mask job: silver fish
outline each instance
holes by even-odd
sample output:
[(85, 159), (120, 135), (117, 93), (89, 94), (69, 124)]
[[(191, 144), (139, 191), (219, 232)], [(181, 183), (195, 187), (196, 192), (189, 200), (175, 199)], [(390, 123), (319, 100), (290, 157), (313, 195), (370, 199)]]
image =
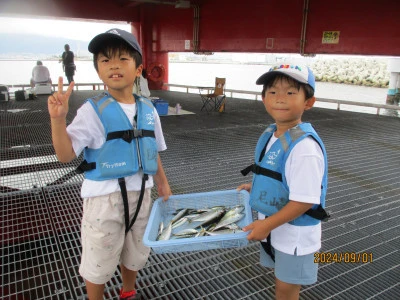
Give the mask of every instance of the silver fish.
[(215, 208), (217, 209), (212, 209), (209, 211), (202, 213), (198, 216), (192, 219), (192, 221), (209, 221), (217, 217), (218, 216), (220, 216), (220, 214), (225, 212), (224, 208)]
[(229, 216), (225, 218), (225, 216), (219, 221), (214, 230), (215, 231), (230, 224), (235, 223), (243, 218), (245, 215), (241, 213), (237, 213), (239, 214), (236, 214)]
[(195, 237), (204, 236), (206, 233), (207, 232), (203, 229), (199, 231), (195, 236)]
[(201, 214), (199, 213), (191, 213), (193, 214), (189, 214), (184, 217), (189, 218), (187, 219), (191, 220), (199, 216)]
[(202, 213), (207, 212), (211, 210), (220, 209), (224, 209), (225, 211), (226, 207), (224, 206), (220, 205), (218, 206), (214, 206), (210, 208), (201, 208), (197, 210), (197, 212)]
[(233, 207), (228, 211), (227, 211), (225, 215), (230, 215), (238, 213), (240, 213), (244, 210), (244, 206), (242, 205), (237, 205)]
[(171, 239), (180, 239), (189, 238), (196, 237), (196, 234), (189, 234), (187, 235), (182, 235), (176, 236), (172, 236)]
[(185, 208), (181, 210), (172, 218), (171, 222), (174, 223), (184, 216), (184, 215), (188, 213), (189, 209), (187, 208)]
[[(221, 218), (225, 212), (225, 210), (223, 209), (216, 209), (215, 211), (211, 211), (203, 214), (206, 214), (200, 218), (193, 219), (191, 222), (192, 229), (193, 228), (208, 227), (209, 225), (213, 223), (217, 223)], [(197, 221), (200, 220), (202, 221)]]
[(211, 231), (207, 231), (206, 233), (211, 236), (221, 235), (226, 234), (232, 234), (244, 232), (243, 230), (239, 229), (225, 229), (223, 230)]
[(175, 236), (180, 236), (184, 235), (197, 234), (198, 232), (198, 230), (191, 228), (187, 228), (173, 234)]
[(181, 226), (187, 222), (188, 222), (188, 219), (185, 217), (182, 218), (178, 220), (174, 223), (172, 225), (172, 229), (174, 229), (180, 226)]
[(172, 230), (172, 224), (171, 221), (168, 225), (157, 238), (158, 241), (165, 240), (169, 240), (171, 236)]
[[(240, 228), (236, 223), (232, 223), (230, 224), (229, 224), (225, 226), (220, 228), (220, 230), (225, 229), (240, 229)], [(208, 230), (211, 231), (213, 231), (213, 229)]]
[(164, 228), (164, 224), (165, 223), (161, 222), (159, 228), (158, 236), (159, 235), (162, 233), (162, 232)]

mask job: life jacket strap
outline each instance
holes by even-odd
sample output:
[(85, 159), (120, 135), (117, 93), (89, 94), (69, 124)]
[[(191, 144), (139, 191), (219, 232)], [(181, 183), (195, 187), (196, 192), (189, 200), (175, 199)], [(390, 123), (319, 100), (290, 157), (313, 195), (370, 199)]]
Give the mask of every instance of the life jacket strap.
[(129, 208), (127, 192), (125, 178), (118, 178), (118, 182), (120, 187), (123, 201), (124, 208), (125, 230), (125, 234), (127, 234), (134, 224), (136, 220), (142, 204), (144, 195), (145, 187), (145, 183), (148, 179), (148, 174), (144, 174), (142, 180), (141, 189), (140, 193), (136, 210), (134, 215), (131, 221), (129, 223)]
[(125, 235), (129, 230), (127, 229), (129, 225), (129, 208), (127, 192), (125, 178), (121, 177), (122, 178), (118, 178), (118, 183), (120, 187), (122, 197), (124, 208), (125, 229)]
[(329, 221), (327, 220), (331, 217), (330, 216), (326, 211), (320, 204), (316, 209), (309, 209), (304, 213), (318, 220), (320, 220), (324, 222)]
[(96, 169), (96, 163), (94, 162), (89, 163), (85, 160), (83, 160), (79, 166), (75, 170), (77, 174), (81, 174), (85, 172), (85, 171), (89, 171), (95, 169)]
[(271, 242), (271, 234), (270, 232), (266, 239), (267, 240), (266, 242), (260, 241), (261, 245), (266, 253), (270, 256), (273, 261), (275, 262), (275, 257)]
[(240, 171), (244, 177), (245, 176), (251, 171), (252, 172), (256, 174), (266, 176), (282, 182), (282, 177), (281, 173), (270, 170), (259, 166), (255, 164), (253, 164)]
[(129, 143), (135, 138), (144, 137), (151, 137), (155, 138), (155, 136), (154, 131), (150, 130), (140, 129), (135, 129), (133, 130), (127, 130), (111, 132), (107, 134), (107, 138), (106, 139), (107, 141), (120, 138)]

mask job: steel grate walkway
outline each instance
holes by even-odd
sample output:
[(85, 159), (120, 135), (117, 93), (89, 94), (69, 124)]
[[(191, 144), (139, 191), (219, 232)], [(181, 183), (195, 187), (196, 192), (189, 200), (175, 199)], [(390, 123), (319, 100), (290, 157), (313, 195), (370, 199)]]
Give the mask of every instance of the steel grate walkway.
[[(314, 108), (304, 116), (304, 121), (312, 121), (325, 143), (329, 158), (329, 187), (327, 199), (327, 209), (333, 217), (323, 225), (323, 253), (360, 255), (366, 262), (350, 263), (319, 263), (319, 281), (302, 289), (300, 299), (400, 299), (400, 118), (388, 117)], [(80, 238), (81, 200), (79, 195), (82, 176), (74, 174), (73, 170), (79, 163), (79, 158), (68, 164), (62, 164), (57, 161), (52, 146), (46, 97), (23, 102), (0, 102), (0, 172), (1, 280), (0, 299), (84, 299), (86, 290), (78, 271), (81, 252)], [(197, 114), (161, 118), (168, 150), (160, 154), (174, 194), (191, 193), (231, 189), (251, 179), (240, 175), (240, 170), (251, 163), (256, 142), (260, 134), (271, 121), (260, 102), (229, 98), (225, 114), (200, 112), (201, 102), (198, 95), (174, 92), (158, 91), (152, 94), (167, 100), (172, 107), (179, 102), (183, 108)], [(146, 266), (138, 275), (138, 286), (145, 299), (274, 299), (274, 272), (258, 264), (259, 245), (254, 242), (243, 248), (157, 255), (152, 253)], [(97, 95), (96, 91), (75, 91), (70, 102), (70, 112), (67, 118), (69, 123), (86, 97)], [(121, 281), (120, 274), (118, 270), (106, 287), (104, 299), (117, 299)], [(153, 190), (152, 198), (157, 199), (157, 191)]]

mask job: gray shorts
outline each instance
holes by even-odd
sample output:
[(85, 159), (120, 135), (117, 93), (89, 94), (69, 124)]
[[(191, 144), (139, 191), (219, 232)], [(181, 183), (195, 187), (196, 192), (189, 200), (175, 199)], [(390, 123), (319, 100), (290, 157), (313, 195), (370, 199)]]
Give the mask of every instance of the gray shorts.
[(318, 263), (314, 263), (314, 253), (309, 254), (300, 256), (288, 254), (277, 250), (272, 247), (272, 250), (275, 255), (275, 263), (271, 258), (265, 251), (260, 243), (260, 264), (265, 267), (274, 268), (274, 271), (276, 278), (283, 282), (292, 284), (309, 285), (314, 283), (317, 281), (318, 267)]
[[(121, 192), (116, 192), (108, 195), (90, 198), (85, 198), (83, 202), (83, 214), (81, 230), (82, 254), (81, 263), (79, 271), (83, 278), (95, 284), (103, 284), (110, 280), (116, 270), (119, 263), (121, 263), (130, 270), (137, 271), (144, 267), (148, 259), (151, 249), (143, 245), (143, 237), (150, 213), (152, 204), (151, 197), (151, 188), (145, 190), (143, 201), (136, 221), (129, 232), (125, 235), (125, 230), (124, 207)], [(140, 191), (128, 192), (128, 196), (130, 220), (132, 219), (136, 209)]]

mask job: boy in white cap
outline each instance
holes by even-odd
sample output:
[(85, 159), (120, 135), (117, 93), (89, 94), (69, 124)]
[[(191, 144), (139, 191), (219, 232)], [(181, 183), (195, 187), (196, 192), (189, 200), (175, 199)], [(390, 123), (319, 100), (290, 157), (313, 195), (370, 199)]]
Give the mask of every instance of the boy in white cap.
[(250, 192), (250, 206), (258, 212), (260, 218), (242, 229), (249, 232), (247, 239), (261, 241), (260, 254), (261, 265), (275, 269), (275, 287), (276, 299), (298, 299), (301, 286), (317, 282), (318, 263), (314, 263), (314, 253), (321, 248), (321, 220), (325, 220), (329, 217), (324, 210), (327, 187), (327, 155), (322, 141), (309, 122), (304, 124), (301, 119), (304, 111), (311, 109), (314, 103), (315, 79), (313, 73), (307, 66), (285, 63), (274, 66), (257, 80), (256, 84), (263, 85), (262, 98), (266, 110), (275, 121), (262, 134), (257, 144), (253, 164), (242, 171), (243, 176), (253, 171), (253, 182), (238, 186), (238, 190), (244, 189)]
[(142, 243), (151, 208), (151, 190), (154, 180), (158, 189), (158, 194), (167, 200), (171, 192), (158, 152), (166, 149), (159, 116), (155, 108), (149, 100), (132, 94), (133, 84), (143, 71), (141, 49), (136, 39), (131, 33), (118, 29), (112, 29), (93, 38), (89, 45), (89, 50), (93, 55), (94, 66), (100, 78), (107, 87), (107, 92), (87, 100), (79, 109), (72, 123), (66, 128), (66, 116), (68, 112), (68, 102), (74, 83), (70, 84), (65, 94), (62, 90), (62, 77), (59, 78), (58, 89), (48, 100), (48, 107), (51, 120), (53, 144), (58, 158), (61, 162), (68, 162), (77, 157), (84, 151), (84, 160), (77, 170), (86, 174), (81, 189), (81, 195), (84, 200), (81, 232), (82, 238), (82, 257), (79, 271), (86, 283), (87, 293), (90, 300), (103, 299), (105, 282), (109, 282), (120, 262), (123, 285), (120, 292), (120, 299), (141, 299), (135, 288), (137, 272), (144, 267), (151, 250)]

